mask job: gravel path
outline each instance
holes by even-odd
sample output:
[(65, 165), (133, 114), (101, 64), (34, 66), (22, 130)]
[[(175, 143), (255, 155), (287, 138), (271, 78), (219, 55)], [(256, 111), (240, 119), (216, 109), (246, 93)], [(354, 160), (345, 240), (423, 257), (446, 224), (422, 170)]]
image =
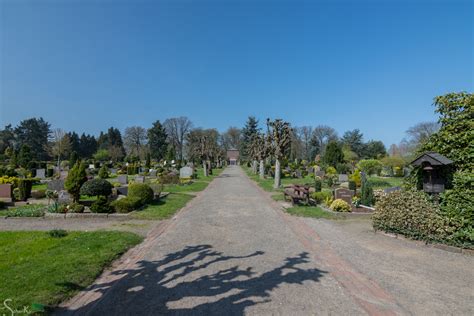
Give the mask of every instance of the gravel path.
[[(144, 242), (132, 250), (112, 269), (104, 274), (89, 288), (62, 306), (57, 314), (98, 315), (136, 315), (173, 314), (214, 315), (241, 314), (260, 315), (277, 314), (286, 315), (330, 314), (356, 315), (365, 314), (380, 315), (409, 314), (427, 311), (415, 308), (405, 297), (418, 288), (411, 288), (412, 281), (405, 282), (409, 287), (394, 288), (389, 276), (366, 272), (375, 267), (377, 258), (372, 258), (368, 269), (361, 269), (356, 248), (349, 250), (349, 255), (337, 248), (344, 241), (343, 228), (333, 223), (292, 217), (280, 211), (276, 202), (248, 179), (239, 167), (229, 167), (172, 220), (153, 229)], [(467, 304), (456, 312), (467, 313), (470, 304), (463, 295), (458, 303)], [(424, 270), (434, 260), (406, 268)], [(436, 314), (442, 301), (431, 308), (431, 314)], [(420, 306), (434, 298), (429, 297), (417, 301)], [(450, 296), (456, 297), (457, 292), (453, 292)], [(354, 242), (354, 247), (362, 247)], [(437, 253), (441, 257), (446, 253)], [(324, 232), (319, 235), (319, 228)]]

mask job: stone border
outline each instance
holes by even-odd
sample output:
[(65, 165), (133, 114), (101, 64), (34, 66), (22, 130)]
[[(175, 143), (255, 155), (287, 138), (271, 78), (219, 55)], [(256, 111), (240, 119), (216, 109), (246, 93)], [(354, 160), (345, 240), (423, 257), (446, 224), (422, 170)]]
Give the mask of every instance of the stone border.
[(50, 213), (46, 212), (43, 218), (95, 218), (123, 218), (125, 219), (130, 217), (130, 213), (76, 213)]
[(403, 240), (414, 243), (418, 245), (423, 246), (430, 248), (434, 248), (449, 252), (462, 254), (472, 256), (474, 256), (474, 249), (469, 249), (458, 247), (448, 245), (439, 243), (435, 243), (431, 244), (424, 241), (417, 240), (411, 239), (400, 234), (384, 232), (385, 231), (374, 231), (375, 234), (378, 234), (386, 236), (391, 238)]

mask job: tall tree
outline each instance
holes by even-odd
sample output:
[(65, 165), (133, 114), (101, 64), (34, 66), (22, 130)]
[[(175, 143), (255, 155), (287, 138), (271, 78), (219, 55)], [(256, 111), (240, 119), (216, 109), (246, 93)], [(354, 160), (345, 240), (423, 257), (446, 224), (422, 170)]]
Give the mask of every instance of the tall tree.
[(354, 152), (360, 157), (364, 156), (365, 146), (363, 139), (363, 135), (360, 131), (359, 129), (355, 129), (351, 131), (346, 131), (343, 135), (341, 139), (342, 144), (345, 145), (349, 146), (350, 150)]
[(50, 148), (52, 156), (57, 158), (57, 166), (59, 171), (61, 158), (66, 158), (70, 154), (71, 148), (71, 144), (69, 136), (63, 130), (58, 128), (53, 130), (51, 142), (51, 146)]
[(218, 157), (219, 153), (218, 139), (219, 135), (216, 129), (205, 129), (197, 128), (190, 131), (187, 135), (187, 148), (188, 156), (191, 160), (196, 161), (201, 161), (202, 163), (204, 176), (208, 176), (211, 169), (211, 161)]
[(50, 128), (50, 124), (42, 118), (32, 118), (21, 121), (15, 129), (15, 133), (18, 143), (20, 146), (24, 144), (28, 145), (31, 149), (31, 151), (35, 159), (40, 160), (44, 160), (48, 159), (47, 147), (48, 141), (49, 136), (51, 132)]
[(275, 169), (274, 188), (279, 188), (281, 184), (281, 159), (284, 158), (285, 153), (289, 148), (291, 144), (291, 128), (289, 123), (279, 119), (272, 121), (269, 119), (267, 119), (267, 126), (269, 138), (269, 142), (271, 145), (271, 151), (274, 156), (275, 160)]
[(344, 154), (342, 150), (342, 148), (338, 142), (333, 140), (329, 142), (324, 153), (322, 157), (322, 162), (329, 166), (336, 167), (340, 162), (341, 164), (344, 160)]
[(239, 128), (235, 127), (229, 127), (226, 132), (222, 135), (222, 144), (225, 150), (232, 149), (236, 149), (240, 150), (241, 142), (241, 131)]
[(155, 159), (160, 160), (164, 158), (167, 152), (168, 147), (166, 130), (159, 120), (157, 120), (147, 132), (148, 140), (148, 144), (150, 152), (151, 157)]
[(5, 149), (9, 148), (13, 149), (15, 144), (15, 134), (11, 124), (7, 125), (6, 125), (4, 129), (0, 131), (0, 154), (2, 154), (7, 150)]
[(143, 149), (147, 139), (147, 132), (145, 128), (138, 126), (134, 126), (125, 128), (124, 138), (124, 142), (127, 149), (129, 155), (134, 155), (138, 157), (144, 158), (144, 151)]
[(187, 135), (192, 127), (192, 122), (186, 117), (179, 117), (175, 118), (171, 118), (166, 120), (163, 124), (165, 128), (168, 138), (169, 143), (173, 146), (175, 151), (178, 156), (177, 158), (181, 161), (185, 160), (184, 159), (184, 150), (185, 142)]
[(311, 143), (313, 147), (314, 151), (313, 156), (317, 154), (321, 154), (320, 155), (324, 154), (327, 144), (331, 141), (335, 141), (338, 139), (337, 132), (332, 128), (328, 126), (324, 125), (317, 125), (319, 126), (315, 127), (312, 135), (312, 139)]
[(385, 146), (382, 141), (379, 141), (371, 140), (365, 144), (364, 153), (364, 158), (369, 159), (379, 159), (385, 157), (387, 154), (385, 147)]
[(300, 139), (302, 143), (303, 149), (303, 158), (306, 160), (311, 161), (313, 157), (312, 156), (312, 151), (311, 139), (313, 132), (313, 128), (309, 126), (303, 126), (298, 129), (299, 131)]
[(249, 149), (249, 147), (251, 143), (253, 138), (260, 130), (258, 127), (258, 121), (255, 117), (251, 116), (249, 116), (247, 121), (244, 127), (241, 132), (242, 137), (241, 141), (240, 154), (243, 159), (248, 159)]
[(93, 154), (97, 151), (98, 147), (97, 141), (93, 135), (87, 135), (84, 133), (80, 136), (79, 147), (77, 151), (79, 157), (84, 158), (91, 158)]

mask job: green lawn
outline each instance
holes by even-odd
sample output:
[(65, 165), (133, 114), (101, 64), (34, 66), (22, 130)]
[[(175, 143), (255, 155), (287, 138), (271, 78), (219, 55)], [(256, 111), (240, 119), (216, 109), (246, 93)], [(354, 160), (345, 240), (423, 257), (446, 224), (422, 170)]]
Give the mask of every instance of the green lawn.
[(32, 186), (32, 190), (47, 190), (47, 183), (37, 183), (39, 184), (35, 184)]
[(198, 192), (203, 190), (207, 187), (210, 182), (206, 181), (198, 180), (192, 180), (194, 181), (190, 184), (176, 185), (164, 185), (163, 191), (166, 192), (178, 193), (187, 192)]
[(242, 167), (249, 177), (253, 180), (266, 191), (270, 192), (275, 191), (283, 191), (285, 186), (288, 186), (292, 184), (309, 184), (313, 185), (315, 179), (310, 175), (303, 178), (281, 178), (281, 187), (277, 189), (273, 189), (274, 179), (272, 178), (260, 179), (258, 174), (256, 175), (252, 173), (251, 168), (245, 167), (247, 166), (242, 166)]
[(368, 176), (368, 181), (373, 185), (374, 189), (381, 189), (398, 186), (402, 186), (404, 179), (403, 177), (386, 177), (370, 176), (369, 178)]
[(194, 196), (182, 193), (172, 193), (167, 196), (151, 204), (147, 205), (144, 209), (137, 211), (131, 213), (132, 218), (150, 220), (158, 220), (170, 218), (172, 216), (180, 209), (184, 207)]
[(337, 219), (341, 217), (334, 214), (328, 212), (319, 207), (307, 206), (295, 206), (287, 209), (286, 210), (289, 214), (298, 216), (307, 217), (319, 218), (332, 219)]
[[(7, 299), (12, 299), (10, 306), (17, 308), (30, 307), (34, 303), (49, 305), (55, 305), (74, 295), (77, 291), (91, 284), (95, 279), (108, 264), (129, 248), (141, 242), (142, 238), (132, 233), (111, 231), (107, 232), (70, 232), (66, 237), (58, 238), (51, 237), (45, 232), (26, 232), (0, 232), (0, 297), (2, 303)], [(3, 307), (3, 303), (0, 309), (0, 315)]]

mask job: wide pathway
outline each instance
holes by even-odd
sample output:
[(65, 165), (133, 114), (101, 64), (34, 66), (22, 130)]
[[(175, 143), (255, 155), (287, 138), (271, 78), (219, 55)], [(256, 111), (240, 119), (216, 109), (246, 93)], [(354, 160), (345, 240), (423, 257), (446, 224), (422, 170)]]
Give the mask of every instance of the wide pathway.
[[(271, 314), (288, 315), (351, 315), (368, 314), (377, 315), (412, 314), (412, 306), (398, 300), (400, 293), (392, 292), (364, 273), (352, 262), (344, 257), (331, 243), (321, 239), (314, 226), (305, 220), (287, 215), (278, 208), (277, 204), (248, 179), (240, 167), (229, 167), (172, 220), (156, 227), (139, 247), (135, 249), (109, 273), (104, 274), (94, 285), (65, 304), (59, 314), (95, 315), (160, 315), (164, 314), (221, 315), (267, 315)], [(461, 307), (457, 312), (466, 313), (473, 303), (466, 303), (471, 305)], [(433, 298), (428, 297), (417, 304), (426, 304)]]

